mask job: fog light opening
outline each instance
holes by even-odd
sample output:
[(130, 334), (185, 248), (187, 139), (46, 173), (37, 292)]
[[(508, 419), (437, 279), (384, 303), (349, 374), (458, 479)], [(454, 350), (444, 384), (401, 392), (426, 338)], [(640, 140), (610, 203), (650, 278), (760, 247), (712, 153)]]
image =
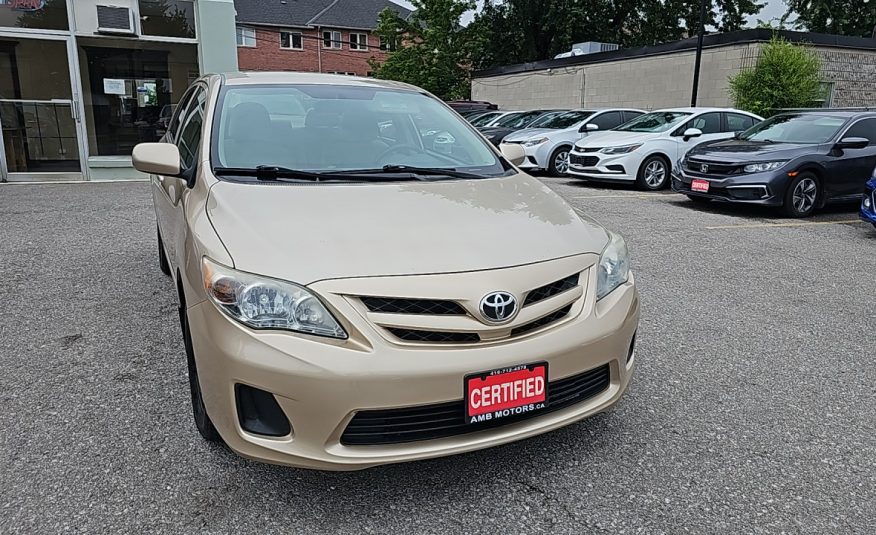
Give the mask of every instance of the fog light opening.
[(242, 429), (253, 434), (275, 437), (285, 436), (291, 434), (291, 426), (288, 419), (271, 393), (243, 384), (235, 384), (235, 396), (239, 423)]
[(626, 364), (629, 364), (633, 359), (635, 355), (636, 334), (634, 334), (629, 346), (628, 353), (626, 360)]

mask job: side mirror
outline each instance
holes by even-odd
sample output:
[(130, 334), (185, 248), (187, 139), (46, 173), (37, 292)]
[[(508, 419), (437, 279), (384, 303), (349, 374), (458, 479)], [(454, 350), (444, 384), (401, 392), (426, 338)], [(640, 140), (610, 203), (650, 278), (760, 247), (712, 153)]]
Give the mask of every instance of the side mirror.
[(695, 128), (689, 128), (683, 132), (683, 137), (687, 140), (693, 138), (702, 136), (703, 132), (699, 129)]
[(862, 149), (867, 147), (870, 143), (868, 139), (859, 137), (850, 137), (841, 139), (835, 146), (835, 148), (840, 150), (847, 149)]
[(593, 123), (586, 123), (581, 129), (582, 132), (596, 131), (599, 130), (599, 126)]
[(180, 154), (177, 146), (170, 143), (140, 143), (134, 147), (132, 154), (132, 161), (135, 168), (142, 173), (177, 177), (181, 175), (180, 162)]
[(525, 159), (525, 152), (523, 147), (521, 144), (503, 143), (500, 146), (500, 151), (505, 158), (515, 166), (520, 165)]
[(735, 140), (741, 139), (741, 135), (745, 132), (743, 131), (735, 131), (733, 135), (733, 139), (737, 139)]

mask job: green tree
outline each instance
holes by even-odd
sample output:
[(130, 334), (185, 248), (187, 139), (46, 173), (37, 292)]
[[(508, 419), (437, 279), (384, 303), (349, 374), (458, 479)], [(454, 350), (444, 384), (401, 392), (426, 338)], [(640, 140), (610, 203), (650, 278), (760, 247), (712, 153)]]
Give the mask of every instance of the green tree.
[(820, 80), (821, 63), (819, 58), (805, 46), (791, 43), (778, 37), (774, 37), (771, 41), (764, 45), (756, 64), (753, 68), (741, 72), (730, 78), (730, 93), (737, 107), (765, 117), (775, 109), (809, 107), (823, 97), (823, 91)]
[(800, 28), (815, 32), (854, 36), (871, 37), (876, 29), (876, 3), (872, 0), (784, 0), (788, 7), (788, 15), (797, 14), (796, 24)]
[(409, 19), (403, 19), (394, 11), (388, 8), (381, 12), (376, 33), (386, 42), (395, 45), (385, 62), (381, 63), (372, 58), (370, 63), (376, 77), (407, 82), (426, 89), (440, 98), (447, 100), (467, 97), (470, 93), (469, 72), (470, 42), (460, 23), (461, 15), (476, 6), (474, 0), (411, 0), (415, 10)]

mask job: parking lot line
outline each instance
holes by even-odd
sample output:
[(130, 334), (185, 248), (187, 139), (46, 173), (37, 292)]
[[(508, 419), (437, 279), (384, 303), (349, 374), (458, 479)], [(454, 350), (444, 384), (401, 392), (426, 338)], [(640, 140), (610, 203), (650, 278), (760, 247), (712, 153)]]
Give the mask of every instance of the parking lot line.
[(812, 226), (825, 225), (848, 224), (857, 224), (863, 222), (857, 219), (855, 220), (827, 221), (817, 222), (800, 222), (778, 223), (744, 224), (736, 225), (710, 226), (704, 227), (708, 230), (739, 229), (764, 228), (779, 227), (795, 227)]

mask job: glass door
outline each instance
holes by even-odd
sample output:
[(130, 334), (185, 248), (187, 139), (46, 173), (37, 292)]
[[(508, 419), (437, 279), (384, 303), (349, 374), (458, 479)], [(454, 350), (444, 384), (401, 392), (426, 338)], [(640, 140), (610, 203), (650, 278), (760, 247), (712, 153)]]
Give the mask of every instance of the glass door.
[(79, 118), (74, 103), (70, 71), (70, 39), (46, 39), (12, 34), (0, 35), (0, 179), (8, 181), (61, 180), (82, 180), (83, 163), (80, 136)]

